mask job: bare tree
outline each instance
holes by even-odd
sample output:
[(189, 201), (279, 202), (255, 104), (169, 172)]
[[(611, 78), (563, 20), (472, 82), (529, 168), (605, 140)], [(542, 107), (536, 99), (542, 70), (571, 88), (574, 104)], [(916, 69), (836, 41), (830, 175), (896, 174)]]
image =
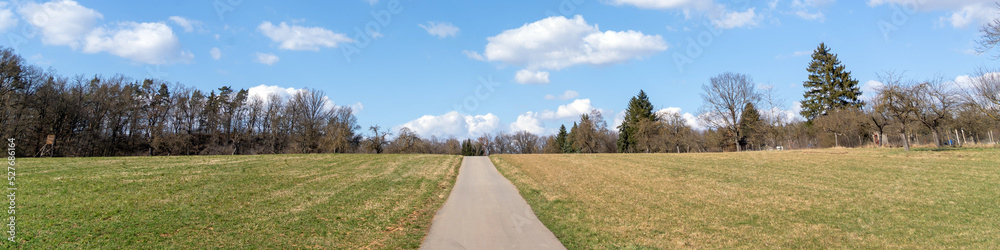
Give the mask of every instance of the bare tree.
[[(983, 54), (988, 52), (997, 46), (997, 44), (1000, 44), (1000, 19), (995, 19), (991, 22), (983, 25), (980, 29), (980, 39), (976, 41), (977, 45), (976, 52), (979, 54)], [(995, 55), (991, 57), (994, 59), (1000, 58), (1000, 54)], [(997, 4), (1000, 6), (1000, 3)]]
[(935, 146), (942, 147), (941, 128), (947, 120), (951, 118), (955, 108), (958, 105), (957, 94), (953, 89), (946, 85), (946, 81), (940, 77), (918, 85), (914, 87), (913, 94), (915, 95), (917, 107), (915, 111), (917, 120), (931, 131), (935, 141)]
[(526, 131), (520, 131), (513, 134), (512, 141), (514, 153), (525, 154), (530, 154), (535, 153), (539, 151), (539, 138), (538, 136)]
[(903, 79), (901, 74), (897, 74), (891, 71), (877, 74), (877, 78), (884, 84), (878, 91), (879, 92), (876, 98), (881, 99), (877, 108), (878, 109), (888, 113), (900, 126), (900, 132), (903, 138), (904, 149), (909, 152), (909, 124), (916, 119), (916, 114), (918, 106), (918, 101), (914, 92), (914, 87)]
[(982, 112), (995, 120), (1000, 121), (1000, 73), (980, 68), (975, 74), (970, 85), (965, 87), (963, 95), (967, 102), (971, 104)]
[(369, 152), (373, 152), (377, 154), (380, 154), (384, 152), (384, 149), (388, 142), (385, 138), (391, 134), (390, 132), (381, 130), (381, 126), (375, 125), (368, 128), (373, 132), (373, 136), (369, 138), (367, 142), (366, 147)]
[(875, 135), (879, 147), (884, 146), (888, 141), (885, 135), (885, 129), (891, 124), (892, 118), (890, 114), (884, 109), (885, 105), (884, 101), (877, 96), (865, 102), (867, 103), (863, 110), (871, 124), (876, 128)]
[(729, 72), (711, 78), (709, 84), (703, 86), (704, 93), (702, 93), (703, 105), (703, 122), (714, 128), (726, 131), (732, 135), (731, 143), (735, 146), (736, 150), (739, 151), (739, 119), (743, 111), (744, 107), (747, 103), (758, 103), (760, 99), (760, 95), (756, 90), (756, 85), (749, 75)]

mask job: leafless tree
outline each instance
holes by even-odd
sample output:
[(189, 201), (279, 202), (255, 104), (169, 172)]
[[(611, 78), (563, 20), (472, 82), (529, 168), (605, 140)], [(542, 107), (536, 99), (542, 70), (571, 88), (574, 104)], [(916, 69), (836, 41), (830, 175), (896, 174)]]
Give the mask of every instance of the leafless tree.
[(1000, 121), (1000, 73), (994, 70), (989, 70), (982, 68), (976, 72), (969, 86), (965, 86), (963, 95), (966, 102), (971, 104), (985, 114), (995, 120)]
[(744, 106), (748, 103), (758, 103), (761, 97), (756, 89), (756, 85), (749, 75), (729, 72), (711, 78), (709, 83), (703, 86), (704, 93), (702, 93), (703, 105), (703, 122), (714, 128), (726, 131), (732, 135), (732, 143), (739, 152), (739, 128), (738, 130), (739, 119), (743, 111)]
[[(976, 52), (979, 54), (983, 54), (988, 52), (997, 46), (1000, 42), (1000, 19), (995, 19), (990, 22), (983, 25), (980, 29), (980, 39), (976, 41), (977, 45)], [(991, 57), (994, 59), (1000, 58), (1000, 53)], [(1000, 3), (997, 4), (1000, 6)]]
[(904, 80), (902, 75), (892, 72), (877, 73), (877, 77), (884, 85), (877, 91), (879, 92), (877, 98), (881, 100), (876, 108), (888, 113), (900, 126), (900, 132), (903, 138), (904, 149), (909, 152), (909, 126), (912, 121), (916, 120), (916, 115), (919, 104), (916, 95), (914, 85)]
[(956, 107), (959, 103), (957, 94), (947, 83), (943, 78), (937, 78), (920, 84), (914, 87), (913, 93), (915, 96), (917, 105), (916, 112), (916, 117), (918, 121), (932, 132), (936, 147), (942, 147), (941, 128), (945, 122), (952, 117)]

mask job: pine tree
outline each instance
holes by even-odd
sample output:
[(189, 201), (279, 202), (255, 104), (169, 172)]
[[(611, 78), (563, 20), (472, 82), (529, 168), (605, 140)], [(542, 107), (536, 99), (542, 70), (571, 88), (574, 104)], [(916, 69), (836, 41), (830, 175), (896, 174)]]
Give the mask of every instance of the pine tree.
[(739, 141), (741, 146), (759, 146), (759, 144), (763, 142), (764, 124), (760, 117), (760, 115), (752, 103), (747, 103), (744, 108), (739, 123)]
[(807, 81), (802, 84), (806, 90), (802, 104), (801, 115), (810, 121), (831, 110), (843, 108), (854, 108), (859, 109), (863, 106), (863, 102), (859, 100), (862, 94), (858, 86), (858, 80), (851, 78), (851, 71), (846, 71), (846, 67), (840, 62), (836, 54), (830, 53), (830, 49), (822, 42), (812, 55), (812, 60), (807, 70), (810, 74)]
[(561, 125), (561, 126), (557, 135), (556, 134), (555, 143), (557, 148), (558, 148), (561, 153), (570, 153), (571, 149), (571, 148), (566, 145), (568, 133), (567, 133), (565, 125)]
[(578, 126), (577, 122), (574, 122), (573, 125), (569, 131), (565, 143), (564, 141), (563, 151), (567, 153), (579, 153), (579, 149), (574, 146), (573, 142), (577, 136), (578, 132), (577, 131)]
[(650, 121), (657, 121), (657, 117), (653, 112), (653, 106), (642, 89), (639, 94), (631, 99), (626, 110), (624, 120), (622, 124), (618, 126), (619, 132), (619, 137), (617, 143), (618, 151), (622, 153), (635, 152), (635, 147), (638, 141), (637, 132), (641, 121), (645, 120)]

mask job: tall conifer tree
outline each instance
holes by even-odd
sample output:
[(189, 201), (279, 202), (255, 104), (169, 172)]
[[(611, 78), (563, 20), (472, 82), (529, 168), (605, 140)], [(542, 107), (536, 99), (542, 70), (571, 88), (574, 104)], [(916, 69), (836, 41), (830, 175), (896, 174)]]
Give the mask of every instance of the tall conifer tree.
[(801, 115), (810, 121), (830, 110), (845, 108), (854, 108), (859, 109), (863, 106), (863, 102), (859, 100), (862, 94), (858, 86), (858, 81), (851, 77), (851, 73), (839, 60), (837, 55), (830, 53), (830, 49), (822, 42), (812, 55), (812, 61), (807, 69), (809, 73), (808, 80), (802, 83), (806, 90), (802, 104)]

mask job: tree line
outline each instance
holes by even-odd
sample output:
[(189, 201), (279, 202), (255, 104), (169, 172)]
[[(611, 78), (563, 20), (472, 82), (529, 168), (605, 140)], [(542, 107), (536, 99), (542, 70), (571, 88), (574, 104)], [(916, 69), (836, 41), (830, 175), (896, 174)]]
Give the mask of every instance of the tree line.
[[(582, 115), (569, 127), (562, 125), (556, 134), (544, 136), (523, 131), (488, 134), (464, 140), (453, 138), (423, 138), (407, 127), (394, 132), (377, 125), (362, 128), (350, 107), (333, 107), (322, 91), (307, 88), (285, 99), (275, 95), (264, 98), (249, 95), (248, 91), (224, 86), (208, 91), (155, 79), (136, 80), (121, 75), (85, 77), (81, 75), (65, 77), (28, 63), (10, 48), (0, 49), (0, 134), (18, 139), (19, 153), (28, 156), (111, 156), (320, 153), (408, 153), (473, 155), (551, 153), (678, 153), (832, 147), (896, 146), (908, 149), (913, 144), (928, 144), (940, 147), (997, 142), (1000, 113), (1000, 73), (982, 69), (963, 87), (941, 78), (918, 81), (906, 77), (905, 73), (885, 72), (876, 76), (883, 85), (863, 101), (857, 81), (825, 44), (820, 44), (812, 55), (802, 101), (801, 120), (795, 120), (778, 111), (783, 100), (775, 96), (773, 88), (759, 88), (750, 75), (728, 72), (710, 78), (702, 88), (703, 105), (697, 120), (707, 128), (697, 130), (678, 112), (658, 112), (646, 92), (642, 90), (627, 103), (622, 124), (610, 128), (603, 114), (597, 110)], [(55, 144), (46, 147), (46, 137), (55, 135)]]

